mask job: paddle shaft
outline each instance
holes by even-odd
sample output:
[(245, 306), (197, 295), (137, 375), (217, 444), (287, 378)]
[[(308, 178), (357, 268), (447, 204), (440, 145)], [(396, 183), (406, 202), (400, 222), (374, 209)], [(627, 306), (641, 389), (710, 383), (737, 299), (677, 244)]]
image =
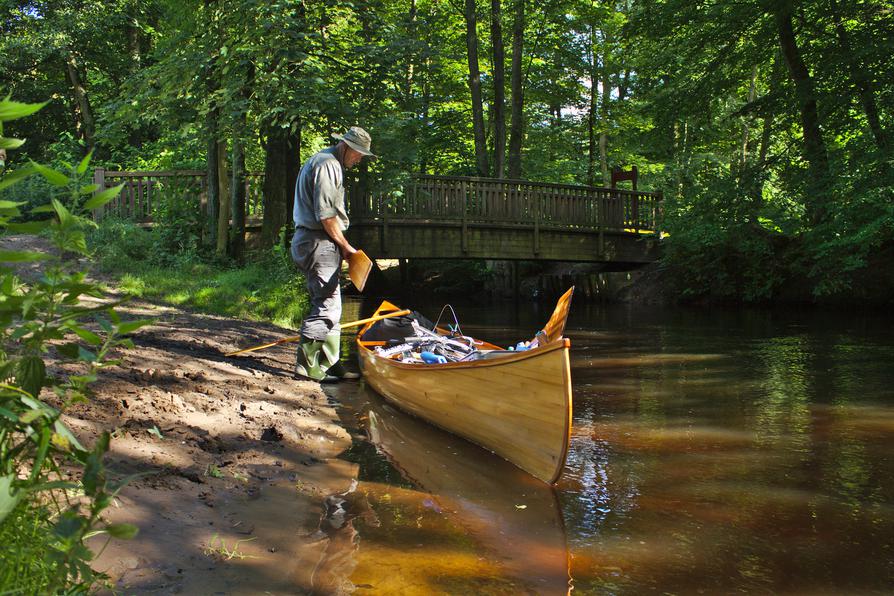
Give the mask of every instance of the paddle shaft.
[[(339, 325), (341, 329), (350, 328), (385, 319), (410, 314), (411, 310), (400, 310)], [(301, 335), (288, 337), (272, 342), (228, 353), (225, 355), (228, 357), (244, 353), (256, 351), (281, 344), (294, 342), (300, 340)]]

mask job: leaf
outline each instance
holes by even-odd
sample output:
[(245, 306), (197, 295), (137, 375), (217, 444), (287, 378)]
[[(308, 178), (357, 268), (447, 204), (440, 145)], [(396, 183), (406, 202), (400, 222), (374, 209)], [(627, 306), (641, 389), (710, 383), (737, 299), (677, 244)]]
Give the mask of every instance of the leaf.
[(131, 333), (145, 326), (150, 325), (155, 322), (152, 320), (136, 320), (122, 323), (119, 325), (117, 330), (119, 334), (124, 335)]
[(92, 157), (93, 153), (93, 148), (82, 160), (78, 166), (76, 170), (78, 174), (84, 174), (88, 167)]
[(53, 185), (59, 187), (63, 187), (69, 185), (69, 177), (53, 169), (32, 161), (30, 163), (33, 168), (39, 173), (49, 182)]
[(92, 209), (96, 209), (104, 205), (116, 197), (121, 191), (125, 184), (123, 183), (117, 186), (107, 189), (98, 193), (84, 203), (84, 209), (90, 210)]
[(157, 427), (156, 425), (153, 425), (153, 427), (149, 429), (147, 429), (147, 432), (155, 436), (160, 439), (163, 439), (163, 436), (161, 432)]
[(28, 234), (38, 234), (44, 230), (52, 224), (52, 220), (39, 220), (20, 223), (11, 223), (7, 225), (8, 230), (15, 233)]
[(48, 102), (29, 104), (12, 101), (7, 98), (0, 102), (0, 121), (9, 121), (28, 116), (36, 112), (45, 106)]
[(12, 251), (0, 250), (0, 262), (33, 262), (47, 260), (51, 258), (50, 255), (43, 253), (28, 251)]
[(55, 433), (66, 440), (69, 444), (82, 451), (86, 450), (67, 426), (60, 420), (55, 420), (54, 427)]
[(113, 537), (121, 539), (132, 539), (137, 535), (138, 531), (137, 527), (131, 524), (125, 523), (119, 523), (115, 524), (110, 524), (106, 526), (105, 530)]
[(16, 372), (17, 384), (32, 396), (38, 396), (43, 385), (46, 379), (46, 370), (44, 362), (40, 357), (34, 356), (25, 356), (19, 361)]
[(16, 149), (22, 146), (25, 142), (25, 140), (21, 139), (10, 138), (4, 137), (0, 137), (0, 149)]
[(82, 347), (78, 347), (78, 359), (88, 362), (95, 362), (97, 359), (97, 355), (94, 353)]
[(103, 341), (101, 337), (90, 331), (74, 324), (71, 324), (67, 326), (79, 337), (91, 345), (98, 346), (102, 345)]
[(7, 174), (0, 180), (0, 190), (10, 186), (32, 175), (37, 172), (31, 166), (27, 166), (22, 168), (21, 168)]
[(66, 227), (70, 225), (74, 222), (74, 218), (71, 213), (61, 202), (54, 198), (51, 201), (53, 209), (59, 218), (61, 227)]
[(76, 343), (72, 342), (56, 346), (57, 351), (62, 355), (67, 358), (72, 360), (77, 359), (78, 355), (78, 351), (80, 346)]
[(23, 492), (15, 489), (11, 486), (16, 479), (16, 474), (10, 474), (5, 476), (0, 476), (0, 523), (12, 512), (23, 496)]

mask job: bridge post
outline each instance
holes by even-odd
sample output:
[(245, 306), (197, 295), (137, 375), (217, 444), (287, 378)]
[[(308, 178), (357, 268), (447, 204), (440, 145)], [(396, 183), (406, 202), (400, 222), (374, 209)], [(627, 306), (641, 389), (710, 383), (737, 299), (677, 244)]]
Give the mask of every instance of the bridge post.
[(535, 222), (534, 220), (534, 244), (533, 251), (534, 255), (538, 255), (540, 251), (540, 229), (539, 231), (540, 223), (541, 199), (541, 193), (536, 191), (535, 190), (534, 195)]
[[(93, 193), (97, 194), (105, 190), (105, 168), (97, 167), (94, 172), (94, 184), (97, 185), (97, 190)], [(93, 216), (94, 220), (98, 221), (102, 218), (104, 207), (100, 207), (93, 210)]]
[(461, 183), (461, 242), (461, 250), (464, 255), (468, 252), (467, 226), (468, 210), (468, 184), (464, 179)]

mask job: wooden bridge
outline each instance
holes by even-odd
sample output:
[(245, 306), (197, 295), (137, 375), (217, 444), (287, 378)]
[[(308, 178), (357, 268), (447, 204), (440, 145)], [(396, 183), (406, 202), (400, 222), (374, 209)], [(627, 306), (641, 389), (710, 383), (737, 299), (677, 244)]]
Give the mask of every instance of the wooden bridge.
[[(418, 175), (412, 177), (400, 192), (377, 192), (362, 177), (346, 181), (348, 211), (351, 223), (347, 236), (354, 246), (362, 247), (372, 258), (423, 258), (572, 261), (601, 262), (619, 269), (635, 267), (658, 259), (658, 217), (661, 201), (661, 193), (569, 185), (479, 178)], [(112, 172), (97, 169), (95, 179), (100, 189), (122, 183), (126, 184), (119, 198), (106, 206), (106, 212), (148, 222), (159, 208), (170, 207), (170, 200), (197, 200), (204, 206), (206, 181), (203, 171), (169, 172)], [(246, 178), (247, 230), (258, 229), (263, 207), (260, 189), (263, 175), (251, 174)]]

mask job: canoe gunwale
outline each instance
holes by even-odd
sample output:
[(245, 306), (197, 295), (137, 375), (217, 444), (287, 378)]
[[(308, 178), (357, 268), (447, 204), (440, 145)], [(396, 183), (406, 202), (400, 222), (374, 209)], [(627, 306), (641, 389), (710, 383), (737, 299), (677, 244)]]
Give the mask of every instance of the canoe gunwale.
[(358, 340), (359, 348), (391, 366), (404, 369), (417, 370), (423, 369), (427, 371), (450, 370), (461, 368), (484, 368), (492, 366), (498, 366), (537, 357), (559, 349), (570, 349), (570, 340), (566, 338), (561, 338), (551, 343), (531, 350), (521, 351), (496, 358), (478, 360), (467, 362), (451, 362), (440, 364), (405, 363), (380, 355), (363, 344), (362, 340)]

